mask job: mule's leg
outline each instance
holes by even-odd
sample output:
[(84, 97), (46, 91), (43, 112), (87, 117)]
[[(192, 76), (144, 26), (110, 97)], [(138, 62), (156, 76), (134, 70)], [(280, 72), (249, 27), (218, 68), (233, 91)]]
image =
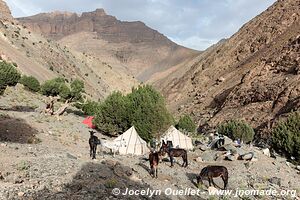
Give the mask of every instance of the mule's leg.
[(174, 157), (170, 156), (171, 166), (171, 167), (175, 166), (173, 164), (173, 158)]
[(93, 148), (91, 144), (90, 145), (90, 158), (92, 158), (93, 150)]
[(228, 173), (227, 168), (222, 175), (222, 178), (224, 182), (224, 191), (227, 187), (228, 183)]
[(224, 189), (225, 191), (228, 183), (228, 179), (225, 177), (223, 176), (225, 175), (221, 175), (221, 177), (224, 183)]
[(208, 175), (209, 187), (211, 186), (212, 178), (213, 177), (209, 176)]
[(96, 159), (96, 155), (97, 145), (95, 144), (93, 144), (93, 159)]
[(187, 154), (185, 154), (181, 157), (183, 158), (183, 162), (182, 167), (187, 167), (188, 165)]
[(156, 178), (158, 178), (158, 168), (156, 166)]

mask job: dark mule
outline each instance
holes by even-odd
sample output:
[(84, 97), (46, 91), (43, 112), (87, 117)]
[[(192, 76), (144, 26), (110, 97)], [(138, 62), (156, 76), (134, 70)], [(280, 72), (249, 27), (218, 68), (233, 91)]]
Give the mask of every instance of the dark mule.
[(97, 136), (96, 136), (93, 134), (97, 132), (91, 131), (89, 131), (90, 133), (89, 143), (90, 147), (90, 157), (92, 157), (92, 159), (96, 159), (96, 155), (97, 145), (101, 144), (100, 143), (100, 141)]
[(157, 173), (158, 175), (158, 167), (159, 161), (161, 157), (161, 152), (150, 152), (149, 156), (150, 168), (150, 174), (154, 179), (154, 177), (156, 178), (158, 177)]
[(197, 184), (201, 183), (202, 185), (203, 183), (203, 179), (208, 179), (209, 183), (209, 185), (210, 187), (212, 182), (215, 187), (216, 187), (216, 185), (213, 180), (213, 178), (220, 177), (221, 177), (224, 183), (224, 190), (226, 189), (228, 182), (228, 171), (226, 167), (222, 166), (214, 166), (210, 165), (208, 166), (203, 168), (200, 173), (198, 177), (197, 175)]
[(163, 139), (163, 143), (160, 149), (160, 152), (165, 153), (167, 153), (170, 158), (171, 163), (171, 167), (175, 166), (173, 164), (173, 158), (176, 157), (182, 157), (183, 161), (182, 167), (186, 167), (188, 166), (187, 151), (185, 149), (175, 148), (171, 148), (168, 144), (167, 145)]

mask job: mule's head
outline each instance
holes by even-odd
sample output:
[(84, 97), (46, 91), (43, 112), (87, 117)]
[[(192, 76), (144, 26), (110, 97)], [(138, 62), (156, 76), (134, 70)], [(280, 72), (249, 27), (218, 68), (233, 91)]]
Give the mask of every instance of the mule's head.
[(90, 136), (93, 136), (95, 134), (93, 133), (97, 133), (96, 132), (92, 130), (88, 131), (90, 132)]
[(166, 141), (163, 140), (162, 147), (161, 145), (160, 151), (163, 155), (164, 154), (168, 152), (168, 144), (164, 142)]
[(199, 174), (197, 177), (197, 185), (198, 187), (199, 183), (203, 184), (202, 178)]

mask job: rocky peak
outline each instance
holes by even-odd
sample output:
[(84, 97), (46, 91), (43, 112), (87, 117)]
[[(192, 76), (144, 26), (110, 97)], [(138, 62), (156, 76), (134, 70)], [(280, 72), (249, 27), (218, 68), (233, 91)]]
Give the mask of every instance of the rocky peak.
[(0, 0), (0, 20), (9, 20), (9, 21), (13, 20), (13, 16), (12, 18), (11, 12), (9, 8), (6, 3), (2, 0)]

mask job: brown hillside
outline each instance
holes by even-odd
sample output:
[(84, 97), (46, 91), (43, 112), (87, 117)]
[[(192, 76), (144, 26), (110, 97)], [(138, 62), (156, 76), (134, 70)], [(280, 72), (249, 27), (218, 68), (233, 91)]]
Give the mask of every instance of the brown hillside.
[(199, 54), (199, 52), (179, 46), (171, 41), (166, 37), (155, 30), (151, 29), (141, 22), (131, 22), (121, 21), (112, 16), (106, 14), (103, 9), (97, 9), (96, 11), (83, 13), (80, 16), (75, 13), (60, 12), (44, 13), (29, 17), (17, 19), (34, 32), (40, 33), (49, 38), (59, 41), (59, 43), (81, 52), (85, 52), (97, 57), (104, 61), (113, 65), (118, 65), (124, 70), (131, 72), (132, 75), (143, 81), (147, 81), (154, 73), (167, 71), (169, 69), (184, 61), (192, 58)]
[(10, 10), (7, 5), (4, 1), (0, 0), (0, 19), (4, 20), (8, 20), (12, 21), (13, 19), (12, 15), (11, 14)]
[(127, 73), (121, 72), (118, 70), (97, 58), (93, 57), (89, 55), (77, 52), (50, 40), (30, 31), (24, 26), (19, 25), (17, 21), (8, 21), (3, 18), (0, 22), (0, 60), (5, 60), (11, 62), (15, 62), (22, 73), (35, 76), (37, 78), (41, 81), (60, 76), (69, 81), (79, 78), (84, 81), (87, 93), (95, 99), (102, 98), (106, 96), (116, 89), (125, 92), (130, 91), (132, 87), (139, 83), (132, 76)]
[(299, 42), (300, 28), (299, 24), (300, 0), (287, 0), (285, 1), (278, 1), (264, 12), (246, 24), (235, 34), (228, 40), (209, 49), (199, 56), (189, 69), (183, 76), (174, 78), (167, 84), (163, 83), (163, 91), (172, 105), (172, 109), (177, 109), (181, 112), (192, 113), (196, 119), (200, 120), (200, 125), (208, 124), (213, 127), (223, 120), (235, 118), (243, 118), (252, 124), (256, 128), (263, 129), (272, 125), (269, 122), (286, 112), (299, 108)]

